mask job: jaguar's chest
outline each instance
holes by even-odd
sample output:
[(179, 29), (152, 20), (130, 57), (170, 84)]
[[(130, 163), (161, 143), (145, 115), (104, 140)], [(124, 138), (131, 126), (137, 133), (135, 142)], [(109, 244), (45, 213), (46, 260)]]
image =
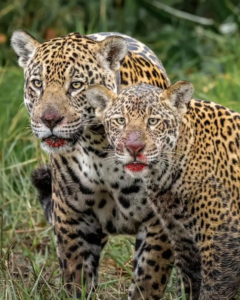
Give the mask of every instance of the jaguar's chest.
[(194, 241), (195, 231), (195, 216), (191, 214), (191, 208), (189, 202), (185, 199), (181, 197), (180, 189), (177, 182), (172, 185), (165, 182), (165, 186), (161, 188), (155, 183), (155, 185), (152, 180), (152, 184), (148, 186), (148, 191), (147, 189), (149, 199), (153, 204), (153, 206), (157, 214), (160, 218), (163, 225), (174, 243), (176, 243), (180, 240), (188, 239), (190, 238)]
[(104, 151), (97, 151), (89, 148), (84, 150), (80, 144), (70, 155), (59, 156), (52, 158), (53, 176), (53, 189), (56, 194), (63, 193), (73, 208), (78, 212), (85, 213), (88, 209), (92, 210), (105, 230), (110, 233), (135, 233), (138, 225), (151, 211), (147, 202), (146, 188), (141, 180), (133, 178), (126, 174), (122, 165), (115, 161), (111, 154), (103, 155)]

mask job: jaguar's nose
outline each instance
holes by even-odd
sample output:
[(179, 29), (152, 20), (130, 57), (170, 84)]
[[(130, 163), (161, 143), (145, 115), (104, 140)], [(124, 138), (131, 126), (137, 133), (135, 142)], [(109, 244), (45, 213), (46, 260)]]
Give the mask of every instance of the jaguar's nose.
[(40, 119), (46, 126), (52, 130), (53, 130), (53, 128), (57, 126), (64, 118), (64, 116), (60, 115), (58, 112), (54, 111), (48, 111), (44, 113), (43, 114)]
[(139, 141), (127, 141), (125, 145), (127, 150), (131, 155), (131, 156), (136, 157), (141, 154), (142, 150), (143, 151), (145, 147), (145, 145)]

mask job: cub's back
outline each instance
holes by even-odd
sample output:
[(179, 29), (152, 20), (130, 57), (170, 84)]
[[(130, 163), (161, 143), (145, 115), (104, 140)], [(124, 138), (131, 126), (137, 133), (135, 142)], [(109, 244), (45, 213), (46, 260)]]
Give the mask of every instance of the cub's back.
[[(193, 99), (190, 103), (189, 108), (187, 115), (195, 125), (198, 130), (197, 134), (201, 135), (201, 138), (207, 138), (223, 143), (232, 144), (233, 142), (239, 151), (240, 145), (240, 114), (219, 104), (213, 102)], [(231, 153), (233, 149), (231, 147), (225, 150)]]
[[(226, 186), (233, 186), (235, 185), (240, 192), (240, 114), (223, 106), (212, 102), (197, 100), (191, 100), (188, 111), (183, 121), (191, 125), (193, 131), (194, 143), (189, 154), (190, 165), (200, 171), (199, 169), (201, 163), (201, 169), (204, 168), (213, 175), (224, 181)], [(183, 132), (181, 137), (184, 141), (186, 135)]]

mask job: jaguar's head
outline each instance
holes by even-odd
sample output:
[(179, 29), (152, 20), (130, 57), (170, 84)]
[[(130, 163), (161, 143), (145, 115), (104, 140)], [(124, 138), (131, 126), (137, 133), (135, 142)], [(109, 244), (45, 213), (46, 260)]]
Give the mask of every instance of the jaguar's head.
[(111, 145), (115, 150), (116, 158), (121, 161), (125, 168), (131, 175), (140, 176), (149, 171), (152, 166), (164, 158), (164, 154), (173, 151), (176, 145), (178, 139), (181, 121), (187, 110), (187, 105), (190, 101), (193, 94), (193, 85), (184, 81), (179, 81), (165, 90), (145, 84), (142, 84), (125, 89), (118, 95), (112, 91), (103, 86), (92, 86), (87, 91), (87, 98), (92, 106), (96, 108), (96, 116), (103, 122), (108, 139)]
[(70, 149), (81, 137), (86, 128), (95, 122), (95, 117), (94, 110), (87, 100), (85, 91), (88, 85), (93, 84), (102, 84), (113, 91), (117, 92), (117, 76), (120, 68), (120, 64), (127, 53), (127, 43), (124, 38), (116, 36), (111, 36), (100, 42), (95, 41), (89, 38), (76, 33), (70, 34), (64, 37), (56, 38), (41, 44), (26, 32), (20, 30), (14, 32), (11, 40), (12, 46), (19, 58), (18, 60), (19, 64), (24, 70), (25, 79), (24, 96), (24, 101), (31, 117), (31, 126), (33, 131), (37, 138), (41, 139), (41, 145), (44, 150), (50, 153), (54, 153), (63, 152)]

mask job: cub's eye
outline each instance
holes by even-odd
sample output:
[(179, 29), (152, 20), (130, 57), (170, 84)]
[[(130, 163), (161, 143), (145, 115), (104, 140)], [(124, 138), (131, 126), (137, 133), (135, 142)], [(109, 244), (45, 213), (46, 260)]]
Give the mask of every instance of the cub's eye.
[(33, 80), (33, 83), (35, 87), (40, 88), (42, 87), (42, 81), (38, 80)]
[(73, 82), (72, 81), (71, 86), (73, 89), (78, 89), (82, 87), (83, 83), (81, 82)]
[(148, 121), (148, 125), (156, 125), (160, 120), (156, 118), (149, 118)]
[(121, 125), (125, 125), (125, 118), (121, 117), (116, 119), (115, 119), (118, 124)]

